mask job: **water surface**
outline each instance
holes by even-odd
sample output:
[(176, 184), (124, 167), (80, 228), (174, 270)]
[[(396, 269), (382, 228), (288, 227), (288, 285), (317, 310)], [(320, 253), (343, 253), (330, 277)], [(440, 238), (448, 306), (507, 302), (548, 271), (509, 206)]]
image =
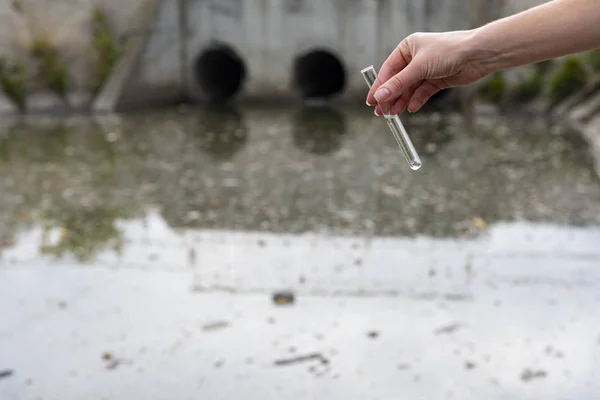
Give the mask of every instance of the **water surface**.
[(475, 132), (468, 133), (460, 116), (429, 114), (402, 117), (424, 161), (423, 169), (410, 171), (384, 121), (374, 116), (368, 108), (252, 108), (240, 110), (228, 108), (197, 108), (173, 109), (116, 116), (57, 118), (33, 118), (18, 122), (4, 122), (0, 130), (0, 236), (8, 243), (18, 230), (37, 225), (64, 229), (64, 249), (77, 248), (84, 253), (119, 236), (115, 220), (140, 216), (149, 208), (157, 209), (172, 228), (183, 227), (297, 233), (311, 231), (341, 234), (370, 234), (388, 236), (425, 236), (447, 237), (469, 234), (477, 227), (500, 221), (549, 222), (562, 225), (600, 225), (600, 187), (586, 143), (577, 131), (539, 119), (479, 118)]

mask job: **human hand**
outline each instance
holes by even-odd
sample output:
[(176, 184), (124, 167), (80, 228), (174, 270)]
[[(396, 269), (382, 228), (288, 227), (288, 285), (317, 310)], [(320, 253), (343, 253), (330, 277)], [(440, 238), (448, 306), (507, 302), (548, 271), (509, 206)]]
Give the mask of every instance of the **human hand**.
[(474, 52), (471, 48), (471, 31), (456, 31), (443, 33), (415, 33), (403, 40), (385, 62), (379, 71), (377, 80), (369, 92), (367, 99), (367, 105), (376, 106), (375, 113), (380, 116), (384, 114), (401, 114), (407, 106), (409, 112), (416, 112), (424, 105), (429, 98), (439, 91), (447, 88), (470, 84), (484, 77), (489, 73), (476, 59)]

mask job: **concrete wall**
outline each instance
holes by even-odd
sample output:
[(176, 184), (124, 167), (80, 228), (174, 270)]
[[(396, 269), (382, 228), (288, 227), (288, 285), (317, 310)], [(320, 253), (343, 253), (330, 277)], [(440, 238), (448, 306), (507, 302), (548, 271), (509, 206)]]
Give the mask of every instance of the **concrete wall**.
[[(202, 96), (195, 82), (193, 67), (196, 57), (215, 42), (225, 43), (234, 49), (245, 62), (248, 75), (241, 97), (260, 97), (272, 94), (287, 95), (294, 92), (292, 71), (295, 57), (315, 49), (326, 49), (339, 58), (348, 73), (347, 95), (364, 92), (365, 84), (358, 71), (371, 64), (378, 64), (384, 60), (402, 38), (415, 31), (457, 29), (466, 26), (462, 2), (454, 0), (378, 0), (245, 0), (188, 0), (186, 16), (187, 33), (183, 39), (185, 54), (186, 86), (194, 94)], [(163, 76), (159, 71), (165, 68), (160, 65), (146, 64), (142, 69), (148, 78), (147, 84), (158, 84)], [(151, 46), (147, 52), (157, 57), (167, 49), (159, 45)], [(169, 49), (169, 54), (175, 57), (175, 49)]]
[(498, 11), (497, 15), (515, 12), (544, 0), (496, 0), (492, 2), (481, 0), (126, 0), (20, 0), (24, 10), (18, 13), (12, 8), (13, 0), (0, 0), (0, 53), (27, 58), (27, 44), (34, 35), (44, 35), (56, 43), (68, 64), (73, 90), (88, 90), (91, 82), (91, 33), (89, 27), (89, 15), (95, 5), (108, 12), (117, 37), (128, 37), (132, 40), (112, 80), (101, 97), (103, 109), (136, 107), (141, 105), (171, 101), (184, 96), (201, 99), (207, 96), (197, 83), (193, 64), (201, 53), (216, 43), (226, 44), (236, 52), (244, 62), (247, 74), (242, 90), (238, 94), (239, 99), (288, 96), (299, 96), (293, 81), (294, 60), (300, 55), (315, 49), (326, 49), (341, 61), (347, 74), (347, 84), (341, 97), (349, 98), (364, 94), (365, 84), (358, 70), (371, 64), (379, 66), (403, 37), (417, 31), (440, 31), (468, 28), (473, 22), (468, 10), (470, 2), (482, 2), (486, 11), (496, 15), (490, 4), (500, 4), (504, 11)]
[(324, 49), (335, 55), (342, 63), (347, 74), (347, 84), (342, 96), (348, 98), (364, 94), (365, 84), (358, 70), (371, 64), (380, 65), (402, 38), (416, 31), (442, 31), (469, 27), (464, 1), (452, 0), (285, 0), (162, 0), (152, 30), (136, 68), (138, 90), (127, 91), (134, 97), (143, 92), (146, 99), (149, 92), (161, 93), (165, 87), (180, 87), (183, 94), (200, 99), (206, 97), (197, 82), (194, 66), (198, 56), (216, 43), (224, 44), (233, 49), (245, 63), (247, 75), (243, 88), (238, 95), (239, 99), (300, 96), (293, 84), (293, 65), (296, 57), (316, 49)]
[(33, 38), (42, 37), (50, 41), (60, 50), (62, 58), (68, 66), (71, 85), (73, 90), (86, 90), (91, 86), (91, 72), (93, 58), (91, 45), (92, 37), (90, 26), (90, 16), (94, 6), (100, 6), (110, 17), (115, 36), (119, 37), (138, 31), (140, 23), (138, 18), (143, 0), (16, 0), (21, 6), (21, 12), (14, 8), (15, 0), (0, 0), (0, 55), (18, 58), (26, 62), (28, 56), (28, 49)]

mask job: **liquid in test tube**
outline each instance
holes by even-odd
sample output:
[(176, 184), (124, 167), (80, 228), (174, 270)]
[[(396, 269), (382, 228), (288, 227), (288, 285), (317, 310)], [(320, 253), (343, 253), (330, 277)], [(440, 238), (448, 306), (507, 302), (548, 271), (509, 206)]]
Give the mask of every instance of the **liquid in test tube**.
[[(417, 170), (423, 165), (420, 158), (398, 115), (384, 114), (384, 118), (409, 165), (412, 170)], [(360, 71), (362, 74), (370, 89), (371, 89), (377, 78), (377, 73), (372, 65)]]

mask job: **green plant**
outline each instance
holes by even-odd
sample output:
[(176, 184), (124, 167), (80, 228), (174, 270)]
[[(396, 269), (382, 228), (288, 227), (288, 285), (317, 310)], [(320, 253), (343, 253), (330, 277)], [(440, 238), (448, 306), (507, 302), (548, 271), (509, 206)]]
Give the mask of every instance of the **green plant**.
[(485, 100), (496, 103), (502, 100), (505, 92), (506, 86), (504, 76), (502, 72), (496, 72), (490, 76), (480, 89), (480, 95), (482, 95)]
[(100, 206), (86, 209), (69, 208), (44, 216), (49, 227), (61, 227), (59, 242), (52, 246), (44, 246), (43, 252), (60, 257), (66, 254), (73, 254), (78, 261), (83, 262), (89, 261), (96, 252), (108, 247), (118, 250), (122, 244), (123, 238), (121, 230), (116, 225), (116, 221), (121, 218), (127, 218), (132, 211), (118, 208)]
[(600, 49), (596, 49), (588, 52), (585, 55), (585, 61), (592, 71), (596, 72), (600, 72)]
[(8, 98), (20, 111), (24, 111), (26, 106), (25, 99), (26, 73), (24, 65), (19, 62), (10, 62), (3, 57), (0, 57), (0, 88)]
[(12, 0), (11, 6), (14, 12), (21, 13), (21, 14), (24, 12), (23, 5), (21, 1), (22, 0)]
[(520, 103), (524, 103), (533, 100), (537, 96), (542, 93), (543, 89), (544, 79), (544, 72), (540, 69), (535, 69), (531, 75), (526, 79), (519, 83), (510, 90), (510, 97), (511, 101)]
[(555, 106), (559, 103), (585, 86), (587, 81), (587, 73), (585, 68), (579, 59), (574, 56), (566, 58), (563, 62), (557, 65), (551, 72), (549, 78), (549, 84), (548, 91), (550, 103), (551, 106)]
[(540, 73), (544, 75), (550, 71), (553, 66), (555, 62), (554, 60), (550, 59), (551, 60), (547, 60), (539, 62), (534, 64), (534, 68)]
[(94, 86), (94, 93), (99, 92), (112, 72), (114, 66), (120, 55), (120, 47), (114, 38), (110, 28), (106, 14), (98, 8), (94, 8), (91, 15), (93, 39), (93, 44), (95, 53), (96, 71)]
[(55, 92), (64, 99), (66, 99), (68, 84), (68, 75), (66, 67), (59, 57), (59, 53), (57, 48), (45, 39), (38, 38), (33, 40), (30, 50), (32, 57), (38, 61), (40, 70), (41, 77), (48, 88)]

